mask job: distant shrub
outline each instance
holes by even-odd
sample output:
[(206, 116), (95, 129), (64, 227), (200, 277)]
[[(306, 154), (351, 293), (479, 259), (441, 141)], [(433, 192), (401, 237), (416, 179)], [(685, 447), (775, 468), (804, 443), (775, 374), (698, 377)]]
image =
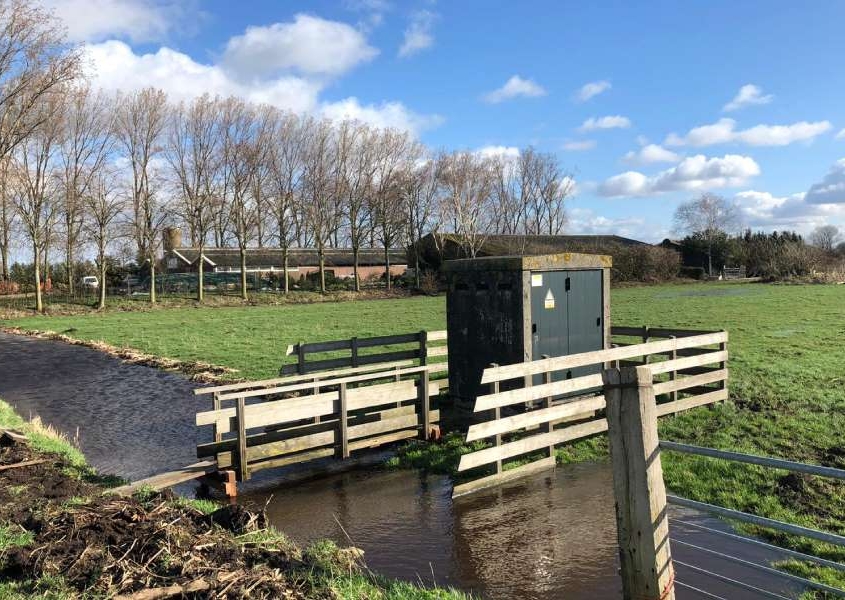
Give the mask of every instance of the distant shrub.
[(12, 281), (0, 281), (0, 295), (3, 295), (19, 293), (20, 289), (20, 285), (16, 282)]
[(702, 267), (695, 267), (683, 266), (680, 270), (680, 276), (685, 278), (698, 280), (702, 280), (706, 278), (706, 270)]

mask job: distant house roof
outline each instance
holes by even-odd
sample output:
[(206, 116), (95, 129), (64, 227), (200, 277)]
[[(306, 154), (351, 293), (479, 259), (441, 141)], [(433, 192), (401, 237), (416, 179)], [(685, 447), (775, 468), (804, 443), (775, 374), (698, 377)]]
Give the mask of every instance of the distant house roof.
[[(248, 248), (246, 252), (247, 267), (251, 269), (270, 268), (282, 269), (284, 260), (284, 250), (277, 248)], [(236, 248), (203, 248), (203, 254), (206, 264), (214, 268), (233, 269), (240, 269), (240, 251)], [(288, 252), (288, 268), (319, 266), (319, 257), (317, 249), (290, 248)], [(323, 252), (326, 268), (354, 266), (353, 250), (349, 249), (328, 248)], [(359, 250), (359, 266), (385, 266), (384, 249), (368, 249)], [(199, 257), (199, 249), (183, 247), (171, 250), (170, 254), (179, 260), (181, 268), (194, 265)], [(405, 249), (391, 249), (388, 254), (391, 264), (401, 265), (408, 263)]]

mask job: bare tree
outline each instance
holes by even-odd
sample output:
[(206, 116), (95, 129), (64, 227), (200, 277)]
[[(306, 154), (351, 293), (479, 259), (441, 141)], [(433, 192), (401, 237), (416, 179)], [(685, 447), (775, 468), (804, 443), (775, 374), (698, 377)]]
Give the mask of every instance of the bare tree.
[(87, 86), (81, 86), (68, 92), (64, 123), (64, 131), (59, 152), (61, 166), (62, 196), (61, 217), (63, 221), (65, 248), (65, 261), (68, 291), (72, 294), (74, 290), (74, 257), (79, 246), (83, 223), (84, 206), (83, 197), (88, 193), (91, 182), (103, 167), (113, 144), (111, 120), (112, 108), (110, 98), (101, 92), (94, 92)]
[(438, 161), (432, 157), (426, 156), (424, 147), (417, 143), (412, 150), (401, 177), (403, 184), (403, 195), (408, 241), (413, 250), (415, 285), (420, 286), (420, 276), (421, 260), (419, 242), (427, 232), (436, 233), (439, 228), (440, 213), (437, 209), (439, 198)]
[(255, 172), (256, 157), (259, 152), (254, 134), (254, 114), (251, 106), (240, 99), (232, 97), (224, 101), (221, 112), (222, 157), (221, 162), (224, 183), (223, 190), (232, 234), (235, 238), (239, 249), (240, 259), (240, 282), (241, 296), (244, 300), (248, 300), (247, 285), (247, 267), (246, 254), (248, 245), (255, 235), (257, 216), (254, 205), (250, 197), (250, 185)]
[(205, 245), (213, 227), (214, 217), (215, 176), (218, 169), (220, 136), (218, 113), (219, 103), (212, 99), (207, 94), (197, 98), (187, 105), (180, 103), (172, 112), (165, 154), (178, 190), (179, 206), (178, 211), (188, 227), (192, 244), (198, 248), (198, 267), (197, 300), (202, 303), (204, 296)]
[(11, 180), (10, 155), (0, 159), (0, 281), (10, 281), (10, 254), (17, 222), (17, 216), (12, 199), (13, 188)]
[(534, 209), (536, 226), (534, 231), (538, 234), (558, 235), (562, 233), (566, 222), (565, 203), (574, 191), (574, 178), (571, 174), (563, 171), (556, 156), (551, 153), (533, 153), (533, 160), (529, 163), (534, 173), (532, 177), (536, 188), (536, 197)]
[(721, 235), (737, 228), (739, 223), (737, 207), (724, 198), (710, 193), (705, 193), (696, 199), (683, 203), (677, 207), (674, 216), (675, 229), (682, 233), (702, 235), (708, 246), (708, 274), (712, 276), (712, 253), (714, 241)]
[(117, 226), (125, 205), (124, 199), (120, 193), (114, 174), (101, 168), (90, 181), (83, 199), (86, 215), (84, 230), (96, 248), (96, 262), (99, 272), (98, 309), (102, 310), (106, 303), (107, 258), (106, 253), (109, 244), (114, 241), (117, 235)]
[(258, 248), (263, 248), (270, 238), (267, 230), (270, 198), (269, 193), (272, 163), (272, 146), (275, 142), (274, 137), (275, 124), (277, 109), (269, 105), (260, 105), (254, 109), (254, 129), (253, 136), (254, 150), (251, 156), (252, 164), (252, 172), (250, 180), (250, 186), (252, 199), (256, 216), (255, 221), (255, 235)]
[(14, 172), (13, 183), (15, 191), (13, 198), (33, 251), (34, 277), (37, 312), (44, 312), (44, 305), (42, 295), (42, 261), (47, 252), (50, 235), (54, 228), (59, 207), (57, 199), (57, 179), (54, 175), (55, 157), (61, 134), (61, 112), (56, 98), (46, 98), (39, 108), (44, 114), (38, 116), (40, 126), (18, 145), (14, 155)]
[(493, 188), (492, 165), (491, 159), (482, 157), (470, 152), (457, 152), (441, 157), (438, 171), (444, 191), (442, 208), (445, 220), (449, 222), (465, 252), (468, 257), (475, 258), (490, 233), (493, 222), (492, 218), (491, 193)]
[(150, 275), (150, 303), (156, 303), (156, 251), (162, 229), (168, 215), (160, 196), (161, 183), (155, 168), (155, 162), (162, 150), (162, 139), (167, 120), (167, 99), (164, 91), (147, 88), (120, 99), (116, 112), (115, 123), (116, 137), (130, 165), (131, 171), (131, 185), (130, 196), (132, 207), (132, 229), (140, 261), (149, 261)]
[(320, 288), (322, 293), (326, 293), (325, 268), (325, 249), (330, 241), (334, 219), (334, 200), (331, 193), (335, 190), (331, 177), (333, 161), (332, 126), (329, 121), (322, 121), (315, 124), (308, 137), (304, 159), (302, 206), (303, 213), (318, 253)]
[(42, 109), (49, 96), (79, 76), (80, 49), (66, 45), (63, 26), (53, 15), (37, 4), (26, 0), (3, 0), (0, 4), (0, 158), (8, 156), (17, 146), (36, 132), (51, 117)]
[(283, 273), (284, 281), (283, 285), (285, 294), (289, 292), (288, 270), (289, 266), (289, 250), (291, 245), (297, 238), (296, 218), (300, 212), (297, 196), (303, 171), (303, 156), (305, 140), (305, 130), (312, 122), (308, 119), (298, 117), (291, 113), (278, 113), (274, 129), (274, 142), (271, 147), (271, 186), (273, 198), (271, 208), (276, 224), (276, 233), (279, 245), (282, 250)]
[(824, 225), (814, 229), (810, 236), (811, 243), (815, 246), (826, 252), (832, 252), (836, 246), (840, 236), (839, 230), (836, 226), (830, 225)]

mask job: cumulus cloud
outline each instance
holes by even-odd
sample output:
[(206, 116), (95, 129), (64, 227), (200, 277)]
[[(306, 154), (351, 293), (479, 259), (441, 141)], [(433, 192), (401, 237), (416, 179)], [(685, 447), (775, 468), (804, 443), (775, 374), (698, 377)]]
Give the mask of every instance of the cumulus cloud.
[(520, 149), (514, 146), (494, 145), (488, 145), (474, 150), (476, 154), (485, 158), (500, 157), (510, 159), (517, 158), (520, 154)]
[(410, 23), (404, 32), (403, 42), (399, 49), (398, 54), (401, 57), (407, 57), (417, 53), (430, 47), (434, 44), (434, 37), (432, 33), (432, 28), (437, 16), (433, 13), (425, 10), (415, 12), (412, 16)]
[(595, 140), (591, 140), (572, 140), (566, 141), (563, 145), (563, 149), (567, 151), (583, 151), (590, 150), (596, 147), (597, 144)]
[(836, 161), (825, 177), (819, 182), (812, 185), (807, 193), (806, 199), (808, 203), (815, 204), (840, 204), (845, 203), (845, 158)]
[(785, 196), (776, 196), (769, 192), (753, 190), (738, 192), (734, 198), (745, 226), (757, 229), (767, 229), (794, 230), (806, 235), (818, 226), (829, 224), (833, 221), (841, 223), (845, 217), (845, 204), (830, 203), (816, 204), (809, 202), (805, 193), (796, 193)]
[(760, 87), (752, 84), (747, 84), (742, 86), (734, 98), (723, 107), (724, 112), (734, 111), (752, 105), (761, 105), (770, 103), (773, 99), (773, 95), (765, 95)]
[(666, 137), (665, 144), (671, 146), (682, 146), (686, 145), (700, 147), (728, 143), (738, 143), (754, 146), (783, 146), (802, 141), (811, 141), (816, 137), (830, 130), (832, 126), (828, 120), (813, 122), (803, 121), (788, 125), (759, 125), (743, 130), (736, 130), (736, 120), (728, 118), (723, 118), (715, 123), (693, 128), (683, 137), (673, 133)]
[[(644, 230), (647, 226), (645, 219), (636, 217), (612, 218), (597, 214), (593, 209), (579, 207), (568, 208), (568, 230), (575, 234), (588, 235), (617, 235), (639, 239), (643, 238)], [(655, 242), (664, 237), (663, 232), (656, 232), (650, 229), (648, 236)]]
[(603, 129), (628, 128), (631, 126), (631, 121), (626, 117), (618, 115), (613, 115), (615, 116), (592, 117), (586, 120), (578, 129), (578, 130), (583, 132)]
[(223, 56), (222, 65), (239, 78), (245, 78), (274, 75), (284, 71), (294, 71), (306, 74), (338, 76), (375, 57), (379, 52), (370, 45), (362, 33), (348, 24), (324, 19), (306, 14), (297, 14), (292, 22), (276, 23), (266, 26), (248, 27), (244, 34), (232, 37), (227, 43)]
[(585, 102), (598, 95), (612, 88), (610, 81), (600, 80), (602, 81), (596, 81), (590, 82), (582, 86), (575, 94), (575, 100), (579, 102)]
[(518, 75), (513, 75), (503, 86), (486, 94), (482, 97), (485, 102), (492, 103), (498, 103), (520, 97), (538, 97), (546, 95), (546, 90), (541, 86), (532, 80), (523, 78)]
[(669, 150), (657, 144), (650, 144), (646, 143), (637, 151), (629, 151), (623, 158), (624, 162), (636, 165), (644, 165), (663, 162), (673, 163), (679, 161), (681, 157), (676, 153)]
[(416, 133), (441, 124), (442, 118), (436, 115), (423, 115), (415, 113), (399, 102), (385, 102), (377, 104), (363, 104), (356, 98), (352, 97), (333, 102), (320, 101), (320, 95), (326, 83), (323, 79), (291, 74), (249, 80), (233, 77), (229, 70), (217, 65), (200, 63), (183, 53), (164, 47), (153, 53), (137, 54), (124, 42), (113, 40), (101, 43), (85, 45), (84, 50), (85, 65), (94, 84), (108, 90), (133, 90), (150, 86), (162, 89), (175, 100), (187, 100), (204, 93), (223, 96), (235, 95), (257, 103), (265, 103), (296, 112), (308, 112), (332, 118), (355, 118), (379, 126), (390, 126)]
[(702, 190), (743, 185), (749, 179), (761, 173), (759, 166), (750, 156), (730, 155), (709, 158), (703, 155), (695, 155), (684, 159), (676, 166), (651, 176), (635, 171), (630, 171), (608, 178), (598, 188), (599, 194), (609, 197), (643, 196), (681, 190)]
[(838, 140), (845, 139), (845, 129), (842, 129), (834, 138)]
[(68, 39), (73, 42), (98, 41), (111, 37), (124, 37), (134, 42), (144, 42), (158, 40), (164, 37), (173, 25), (184, 18), (185, 7), (177, 2), (153, 0), (42, 0), (42, 4), (63, 21), (67, 29)]

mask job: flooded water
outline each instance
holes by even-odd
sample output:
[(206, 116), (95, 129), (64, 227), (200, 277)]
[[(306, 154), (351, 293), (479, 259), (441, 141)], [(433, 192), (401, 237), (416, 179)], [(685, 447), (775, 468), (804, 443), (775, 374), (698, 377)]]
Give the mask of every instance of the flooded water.
[[(255, 507), (266, 507), (272, 523), (302, 544), (324, 537), (363, 548), (368, 567), (378, 574), (422, 583), (452, 586), (491, 600), (605, 599), (621, 597), (610, 467), (605, 463), (567, 466), (452, 502), (449, 478), (408, 471), (352, 472), (303, 483), (255, 490), (272, 485), (272, 476), (257, 477), (238, 500)], [(195, 445), (199, 441), (193, 415), (209, 401), (192, 396), (193, 384), (178, 375), (124, 363), (88, 348), (0, 333), (0, 395), (26, 417), (35, 415), (77, 440), (90, 463), (100, 471), (135, 479), (195, 462)], [(766, 565), (781, 556), (743, 542), (732, 541), (682, 525), (683, 520), (729, 531), (726, 524), (694, 513), (670, 511), (671, 538)], [(769, 575), (714, 558), (681, 543), (671, 547), (675, 558), (790, 598), (800, 591)], [(679, 587), (676, 598), (767, 598), (677, 566), (677, 580), (708, 591), (710, 596)]]

